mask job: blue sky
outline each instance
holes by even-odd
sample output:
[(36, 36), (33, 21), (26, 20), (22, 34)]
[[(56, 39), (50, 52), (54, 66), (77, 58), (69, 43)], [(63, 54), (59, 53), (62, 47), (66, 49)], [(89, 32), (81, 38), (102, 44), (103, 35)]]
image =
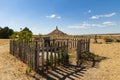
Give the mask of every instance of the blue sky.
[(93, 34), (112, 33), (120, 33), (120, 9), (119, 4), (120, 6), (120, 0), (0, 0), (0, 26), (3, 27), (7, 26), (17, 31), (19, 31), (21, 27), (22, 28), (27, 27), (31, 29), (34, 34), (40, 34), (38, 33), (45, 34), (46, 34), (50, 32), (56, 28), (54, 27), (58, 26), (59, 29), (65, 32), (65, 33), (78, 35), (83, 34)]

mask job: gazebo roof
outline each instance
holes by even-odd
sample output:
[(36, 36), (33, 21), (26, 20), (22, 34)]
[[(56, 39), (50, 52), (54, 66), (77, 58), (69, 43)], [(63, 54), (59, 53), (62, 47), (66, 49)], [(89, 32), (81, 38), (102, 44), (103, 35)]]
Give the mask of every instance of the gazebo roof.
[(59, 30), (57, 26), (55, 27), (57, 28), (47, 35), (67, 35), (67, 34)]

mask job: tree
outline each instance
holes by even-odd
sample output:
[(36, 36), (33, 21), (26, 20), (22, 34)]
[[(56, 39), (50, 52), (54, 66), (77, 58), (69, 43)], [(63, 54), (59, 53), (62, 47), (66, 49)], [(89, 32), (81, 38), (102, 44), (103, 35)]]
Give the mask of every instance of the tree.
[(15, 31), (10, 37), (12, 39), (18, 39), (19, 34), (20, 33)]
[(18, 37), (19, 35), (18, 40), (18, 41), (23, 42), (28, 42), (32, 40), (32, 33), (28, 31), (20, 31)]
[(25, 27), (22, 31), (22, 28), (20, 32), (14, 32), (14, 33), (11, 37), (12, 39), (16, 39), (20, 42), (28, 42), (32, 40), (32, 32), (33, 31), (29, 30), (29, 28)]
[(0, 27), (0, 31), (2, 28), (3, 27)]
[(30, 31), (29, 28), (26, 27), (21, 31), (26, 31), (32, 33), (31, 29)]
[(29, 28), (25, 27), (22, 31), (22, 28), (20, 32), (14, 32), (14, 33), (11, 37), (12, 39), (16, 39), (20, 42), (28, 42), (32, 40), (32, 32), (33, 31), (29, 30)]
[(8, 37), (12, 35), (14, 31), (11, 29), (8, 28), (10, 27), (3, 27), (5, 28), (0, 27), (0, 38), (6, 38), (4, 39), (10, 38)]

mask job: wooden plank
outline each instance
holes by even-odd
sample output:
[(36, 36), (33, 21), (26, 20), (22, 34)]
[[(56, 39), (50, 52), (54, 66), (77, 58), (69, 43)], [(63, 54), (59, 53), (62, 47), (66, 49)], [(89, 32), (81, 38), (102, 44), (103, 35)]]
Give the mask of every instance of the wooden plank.
[(56, 67), (56, 59), (57, 61), (56, 55), (57, 57), (56, 53), (57, 45), (55, 42), (55, 44), (54, 51), (55, 49), (54, 54), (54, 67)]
[(60, 65), (60, 45), (58, 41), (58, 65)]
[(44, 45), (44, 41), (43, 39), (42, 51), (42, 71), (44, 71), (44, 48), (45, 50)]
[(49, 67), (48, 63), (49, 51), (49, 45), (47, 45), (47, 47), (46, 52), (47, 50), (46, 59), (46, 70), (48, 73), (48, 65)]
[(66, 63), (66, 49), (65, 40), (64, 43), (63, 47), (64, 51), (63, 50), (64, 54), (63, 52), (64, 58), (64, 66)]
[(38, 54), (38, 50), (37, 52), (38, 47), (36, 46), (38, 46), (38, 42), (36, 40), (35, 42), (35, 58), (34, 56), (35, 64), (35, 70), (36, 72), (38, 68), (38, 64), (37, 60), (38, 62), (38, 56), (37, 58)]
[(52, 70), (53, 68), (53, 44), (51, 44), (51, 50), (50, 55), (50, 59)]

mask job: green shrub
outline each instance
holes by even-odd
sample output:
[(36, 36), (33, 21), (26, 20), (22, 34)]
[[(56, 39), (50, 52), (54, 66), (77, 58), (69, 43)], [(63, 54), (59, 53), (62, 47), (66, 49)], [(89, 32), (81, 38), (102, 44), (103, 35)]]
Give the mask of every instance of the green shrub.
[(48, 60), (48, 65), (51, 66), (52, 66), (53, 62), (53, 59), (51, 58), (49, 59)]
[(32, 69), (33, 68), (29, 67), (26, 69), (26, 74), (29, 75), (31, 73)]
[(32, 31), (30, 31), (26, 26), (22, 31), (18, 32), (14, 32), (10, 37), (11, 39), (15, 39), (19, 41), (20, 42), (27, 42), (27, 43), (32, 40)]

